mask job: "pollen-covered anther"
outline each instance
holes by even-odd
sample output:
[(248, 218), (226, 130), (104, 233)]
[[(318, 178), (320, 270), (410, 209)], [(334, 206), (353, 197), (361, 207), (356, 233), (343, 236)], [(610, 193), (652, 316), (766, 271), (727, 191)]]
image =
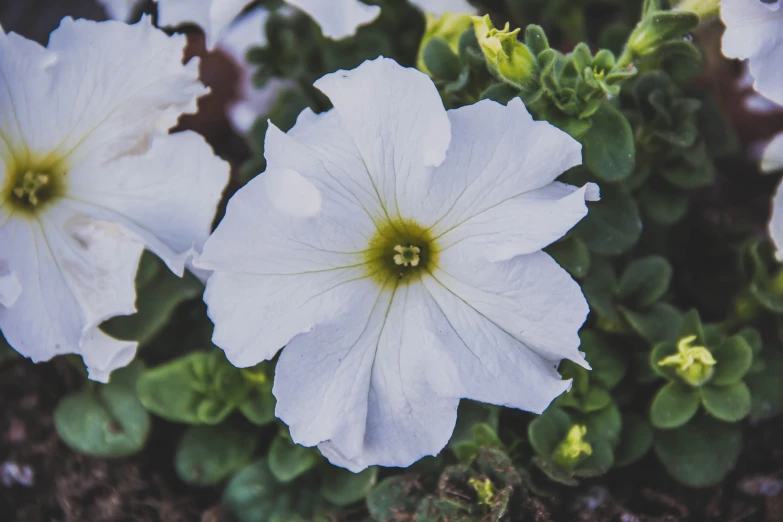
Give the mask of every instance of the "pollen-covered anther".
[(394, 255), (393, 259), (396, 265), (406, 266), (411, 266), (415, 267), (419, 265), (420, 261), (420, 256), (421, 248), (412, 245), (407, 247), (396, 245), (393, 250), (398, 253)]
[(51, 178), (49, 174), (27, 170), (20, 179), (20, 184), (13, 189), (13, 194), (23, 202), (36, 207), (40, 201), (38, 195), (39, 192), (50, 184)]

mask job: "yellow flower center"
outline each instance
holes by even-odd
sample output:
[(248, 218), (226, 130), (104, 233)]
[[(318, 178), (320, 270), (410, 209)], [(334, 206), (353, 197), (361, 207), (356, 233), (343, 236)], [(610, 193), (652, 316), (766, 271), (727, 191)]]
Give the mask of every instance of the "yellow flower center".
[(557, 446), (554, 456), (554, 462), (561, 468), (568, 469), (573, 467), (586, 457), (592, 455), (592, 448), (590, 444), (584, 441), (587, 430), (586, 426), (582, 425), (573, 425), (570, 429), (565, 439)]
[(692, 346), (692, 343), (696, 340), (697, 336), (689, 336), (680, 340), (677, 346), (678, 353), (664, 358), (658, 362), (658, 366), (668, 366), (675, 367), (678, 375), (691, 385), (698, 386), (709, 380), (713, 372), (713, 368), (716, 362), (710, 351), (706, 347), (700, 346)]
[(5, 185), (0, 193), (0, 198), (11, 207), (12, 211), (28, 216), (32, 216), (48, 204), (62, 196), (65, 192), (64, 171), (55, 167), (15, 166), (7, 177)]
[(430, 271), (435, 265), (437, 258), (437, 249), (434, 239), (429, 231), (412, 221), (397, 218), (379, 225), (365, 252), (365, 265), (368, 276), (374, 278), (381, 286), (390, 282), (405, 283), (418, 280), (423, 271)]

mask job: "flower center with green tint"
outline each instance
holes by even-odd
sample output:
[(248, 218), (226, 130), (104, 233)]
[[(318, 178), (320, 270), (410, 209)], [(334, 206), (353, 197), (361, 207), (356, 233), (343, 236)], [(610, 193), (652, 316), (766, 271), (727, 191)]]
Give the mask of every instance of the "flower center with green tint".
[(382, 285), (392, 282), (405, 283), (418, 279), (422, 273), (431, 270), (436, 262), (437, 254), (434, 240), (430, 232), (413, 221), (401, 219), (395, 219), (380, 224), (365, 253), (365, 264), (368, 276), (372, 277)]
[(711, 378), (716, 362), (710, 351), (705, 347), (692, 345), (697, 338), (695, 335), (686, 337), (680, 340), (677, 345), (678, 353), (664, 358), (658, 362), (658, 366), (667, 366), (674, 367), (678, 375), (685, 381), (693, 386), (700, 386), (706, 382)]
[(586, 426), (582, 425), (573, 425), (570, 429), (565, 438), (556, 448), (553, 457), (555, 464), (564, 469), (570, 469), (583, 460), (592, 454), (592, 446), (584, 440), (587, 430)]
[(25, 167), (13, 169), (7, 179), (2, 195), (6, 203), (16, 212), (29, 215), (33, 215), (48, 204), (60, 197), (64, 192), (64, 179), (63, 173), (54, 168), (30, 168)]

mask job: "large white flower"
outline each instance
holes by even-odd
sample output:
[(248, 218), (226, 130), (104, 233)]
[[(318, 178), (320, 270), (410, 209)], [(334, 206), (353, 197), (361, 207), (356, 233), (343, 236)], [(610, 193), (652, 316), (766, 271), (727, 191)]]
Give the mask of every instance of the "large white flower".
[(581, 147), (575, 140), (546, 122), (535, 122), (517, 98), (506, 107), (490, 101), (446, 112), (434, 84), (426, 75), (381, 57), (350, 71), (337, 71), (314, 84), (330, 98), (335, 109), (317, 116), (307, 109), (287, 135), (270, 124), (264, 149), (269, 168), (232, 197), (224, 220), (206, 244), (198, 265), (215, 271), (204, 293), (215, 328), (214, 341), (236, 366), (246, 367), (271, 358), (286, 344), (275, 370), (276, 414), (289, 425), (295, 442), (318, 447), (334, 463), (356, 471), (370, 465), (403, 466), (442, 449), (453, 431), (459, 398), (469, 398), (539, 412), (570, 385), (554, 370), (563, 357), (584, 365), (577, 334), (589, 309), (576, 282), (541, 249), (561, 237), (586, 214), (585, 196), (595, 197), (594, 185), (579, 189), (553, 181), (561, 172), (580, 163)]
[[(221, 38), (230, 25), (253, 0), (156, 0), (158, 4), (159, 26), (175, 27), (190, 22), (201, 27), (205, 33), (207, 48), (212, 49)], [(305, 12), (319, 24), (325, 36), (338, 39), (353, 35), (359, 26), (372, 22), (380, 13), (380, 7), (363, 4), (358, 0), (285, 0), (288, 4)]]
[(110, 371), (129, 362), (135, 353), (136, 343), (115, 341), (97, 328), (106, 318), (135, 312), (134, 280), (138, 261), (145, 246), (162, 258), (180, 276), (193, 250), (205, 241), (228, 174), (228, 165), (214, 156), (209, 146), (195, 133), (166, 134), (182, 113), (196, 111), (196, 98), (207, 92), (197, 80), (197, 61), (182, 66), (185, 37), (170, 37), (153, 27), (148, 17), (132, 27), (118, 22), (74, 21), (67, 17), (50, 37), (47, 49), (14, 34), (0, 33), (0, 258), (5, 260), (0, 271), (0, 328), (11, 346), (37, 362), (62, 353), (81, 354), (93, 379), (106, 380)]

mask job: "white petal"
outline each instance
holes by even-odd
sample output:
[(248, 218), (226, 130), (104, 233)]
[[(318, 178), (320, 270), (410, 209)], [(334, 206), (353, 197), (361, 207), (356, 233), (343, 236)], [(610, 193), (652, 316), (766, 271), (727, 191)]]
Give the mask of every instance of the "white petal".
[(329, 97), (357, 148), (372, 180), (374, 190), (384, 205), (384, 212), (391, 216), (398, 214), (401, 206), (421, 205), (421, 194), (411, 193), (410, 188), (425, 172), (427, 166), (437, 166), (443, 162), (451, 139), (451, 125), (437, 90), (429, 77), (414, 69), (405, 68), (386, 57), (364, 63), (354, 70), (337, 72), (327, 75), (315, 82), (315, 86)]
[[(311, 181), (317, 178), (318, 171), (307, 171), (308, 179), (291, 169), (277, 169), (271, 162), (266, 172), (255, 178), (232, 197), (223, 220), (207, 242), (195, 266), (216, 271), (208, 282), (205, 297), (210, 317), (215, 324), (214, 341), (236, 366), (249, 366), (270, 358), (293, 337), (325, 319), (342, 314), (353, 297), (344, 286), (350, 282), (369, 278), (363, 253), (370, 238), (375, 232), (373, 223), (359, 206), (321, 184), (321, 191)], [(300, 144), (271, 126), (270, 133), (275, 133), (296, 152)], [(316, 199), (317, 205), (310, 203), (303, 206), (297, 199), (303, 189)], [(323, 168), (317, 163), (313, 163), (314, 168)]]
[(772, 141), (766, 147), (763, 154), (761, 165), (761, 170), (765, 172), (771, 172), (779, 170), (783, 170), (783, 132), (774, 137)]
[(726, 27), (722, 43), (723, 54), (729, 58), (749, 59), (750, 73), (755, 79), (754, 89), (771, 100), (783, 106), (783, 69), (780, 65), (783, 61), (783, 12), (782, 1), (767, 4), (757, 0), (721, 0), (721, 17)]
[[(434, 332), (438, 340), (425, 353), (429, 379), (439, 395), (456, 396), (541, 413), (559, 395), (569, 387), (569, 381), (562, 380), (556, 369), (557, 363), (540, 355), (510, 332), (498, 325), (491, 316), (487, 317), (469, 302), (464, 301), (431, 276), (425, 276), (424, 285), (430, 294), (421, 313), (429, 324), (428, 329)], [(493, 271), (500, 269), (492, 266)]]
[(135, 344), (115, 341), (95, 332), (98, 325), (109, 317), (133, 313), (135, 298), (134, 278), (143, 246), (139, 240), (120, 226), (92, 220), (73, 211), (66, 202), (52, 207), (36, 221), (13, 217), (0, 228), (0, 244), (10, 246), (9, 267), (18, 277), (24, 291), (10, 308), (0, 308), (0, 327), (9, 344), (22, 354), (36, 362), (48, 360), (58, 354), (73, 353), (82, 355), (90, 371), (101, 377), (128, 360), (128, 353), (135, 350)]
[(134, 12), (136, 7), (141, 4), (142, 0), (97, 0), (103, 5), (111, 19), (123, 21), (129, 21)]
[(21, 286), (15, 274), (11, 271), (7, 261), (0, 259), (0, 305), (7, 308), (13, 305), (16, 301), (21, 293)]
[(156, 0), (158, 4), (158, 22), (161, 27), (176, 27), (191, 23), (199, 26), (204, 31), (207, 49), (213, 49), (228, 27), (253, 0)]
[[(586, 366), (586, 363), (578, 350), (580, 343), (578, 331), (586, 319), (589, 309), (578, 284), (553, 259), (543, 252), (537, 252), (494, 263), (487, 262), (481, 251), (466, 245), (459, 244), (440, 254), (437, 269), (432, 272), (432, 277), (450, 292), (491, 322), (548, 361), (557, 362), (564, 358)], [(427, 287), (433, 292), (432, 284), (428, 282)]]
[(421, 216), (422, 224), (430, 226), (435, 236), (440, 236), (484, 212), (525, 193), (547, 186), (566, 170), (581, 163), (581, 145), (568, 135), (545, 121), (534, 121), (520, 100), (516, 98), (506, 106), (488, 100), (448, 112), (454, 135), (445, 162), (428, 177), (423, 176), (418, 179), (420, 186), (411, 192), (422, 195), (417, 207), (406, 209), (406, 213)]
[(411, 3), (426, 13), (431, 13), (437, 16), (441, 16), (445, 13), (476, 13), (477, 9), (469, 4), (466, 0), (410, 0)]
[(99, 168), (93, 166), (76, 169), (68, 175), (68, 197), (75, 199), (84, 213), (98, 219), (122, 224), (141, 238), (149, 249), (164, 260), (173, 272), (182, 276), (185, 264), (194, 251), (198, 251), (208, 237), (222, 191), (228, 181), (230, 166), (215, 155), (210, 147), (200, 135), (191, 131), (154, 137), (148, 151), (141, 155), (123, 157)]
[(81, 344), (80, 353), (88, 370), (88, 378), (95, 381), (108, 382), (112, 371), (126, 366), (134, 359), (138, 345), (136, 342), (114, 339), (95, 327), (84, 335)]
[(591, 183), (580, 188), (556, 182), (541, 188), (521, 195), (505, 201), (471, 218), (437, 238), (438, 244), (443, 251), (457, 244), (480, 251), (488, 261), (505, 261), (517, 255), (533, 253), (551, 244), (561, 238), (587, 214), (586, 200), (597, 200), (598, 187)]
[(783, 261), (783, 184), (779, 184), (772, 202), (772, 209), (771, 218), (769, 224), (769, 230), (770, 236), (776, 248), (776, 256), (778, 260)]
[(390, 285), (380, 291), (366, 286), (356, 293), (362, 297), (354, 301), (351, 311), (332, 321), (315, 327), (313, 331), (296, 337), (284, 349), (277, 366), (273, 391), (277, 399), (276, 415), (289, 425), (295, 442), (310, 446), (317, 444), (330, 461), (356, 472), (370, 465), (407, 466), (424, 456), (437, 454), (446, 444), (454, 428), (458, 399), (439, 397), (429, 384), (421, 356), (433, 339), (431, 334), (418, 328), (422, 325), (420, 315), (425, 292), (419, 284), (396, 288)]
[(319, 0), (286, 0), (288, 4), (298, 8), (308, 14), (320, 27), (325, 36), (335, 39), (341, 39), (355, 34), (358, 28), (375, 20), (380, 15), (381, 7), (367, 5), (357, 0), (333, 0), (329, 1)]

